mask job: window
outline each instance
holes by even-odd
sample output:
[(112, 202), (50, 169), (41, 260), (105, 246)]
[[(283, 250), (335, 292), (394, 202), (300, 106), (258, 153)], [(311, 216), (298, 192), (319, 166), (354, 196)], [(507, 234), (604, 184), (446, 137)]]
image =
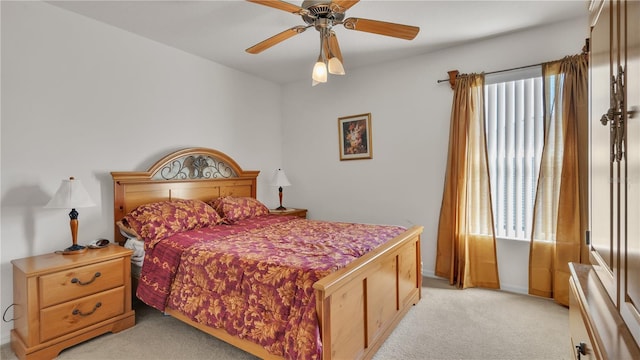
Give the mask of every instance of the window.
[(487, 138), (487, 149), (495, 230), (495, 236), (501, 238), (530, 240), (536, 191), (544, 140), (544, 107), (543, 82), (540, 66), (520, 71), (485, 76), (485, 126)]

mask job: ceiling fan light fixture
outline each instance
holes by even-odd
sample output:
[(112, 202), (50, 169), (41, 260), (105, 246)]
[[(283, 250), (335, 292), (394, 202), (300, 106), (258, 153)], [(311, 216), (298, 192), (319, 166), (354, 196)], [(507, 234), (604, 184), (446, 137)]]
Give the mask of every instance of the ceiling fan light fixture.
[(320, 83), (325, 83), (327, 80), (327, 67), (322, 58), (322, 56), (319, 56), (317, 61), (314, 66), (312, 74), (312, 79)]
[(315, 82), (321, 83), (325, 83), (327, 80), (327, 66), (324, 59), (322, 50), (323, 50), (322, 42), (323, 38), (322, 39), (323, 31), (321, 31), (320, 34), (320, 41), (321, 39), (319, 55), (313, 69), (312, 76), (313, 81), (312, 86), (316, 86)]
[(331, 57), (328, 62), (328, 69), (330, 74), (339, 75), (345, 75), (345, 71), (342, 62), (336, 57)]

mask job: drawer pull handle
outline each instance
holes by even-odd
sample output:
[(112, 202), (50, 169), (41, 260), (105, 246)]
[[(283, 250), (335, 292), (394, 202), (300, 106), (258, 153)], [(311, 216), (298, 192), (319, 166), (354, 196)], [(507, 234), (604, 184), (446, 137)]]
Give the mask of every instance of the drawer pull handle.
[(87, 282), (83, 282), (77, 278), (75, 278), (75, 277), (71, 279), (71, 283), (76, 283), (79, 285), (88, 285), (95, 281), (97, 278), (101, 276), (101, 274), (100, 272), (96, 272), (93, 277), (92, 279)]
[(85, 313), (81, 312), (79, 309), (74, 309), (72, 313), (73, 315), (88, 316), (92, 314), (102, 305), (101, 302), (97, 302), (99, 303), (96, 303), (92, 311)]

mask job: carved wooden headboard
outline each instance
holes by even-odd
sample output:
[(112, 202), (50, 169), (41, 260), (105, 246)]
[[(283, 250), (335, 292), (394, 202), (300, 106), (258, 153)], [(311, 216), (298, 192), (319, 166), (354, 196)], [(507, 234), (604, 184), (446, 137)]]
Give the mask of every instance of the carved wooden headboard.
[(187, 148), (169, 154), (159, 160), (145, 172), (111, 172), (114, 184), (114, 242), (122, 243), (126, 240), (121, 234), (115, 223), (123, 218), (126, 214), (140, 205), (160, 201), (175, 199), (196, 199), (207, 201), (223, 196), (231, 196), (256, 197), (257, 177), (260, 171), (245, 171), (229, 156), (219, 151), (205, 148)]

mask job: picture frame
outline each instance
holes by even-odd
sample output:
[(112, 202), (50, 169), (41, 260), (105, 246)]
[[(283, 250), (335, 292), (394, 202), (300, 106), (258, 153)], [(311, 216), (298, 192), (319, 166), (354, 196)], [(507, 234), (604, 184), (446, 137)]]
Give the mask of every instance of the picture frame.
[(372, 159), (372, 136), (371, 113), (347, 116), (338, 118), (338, 130), (339, 144), (340, 160)]

